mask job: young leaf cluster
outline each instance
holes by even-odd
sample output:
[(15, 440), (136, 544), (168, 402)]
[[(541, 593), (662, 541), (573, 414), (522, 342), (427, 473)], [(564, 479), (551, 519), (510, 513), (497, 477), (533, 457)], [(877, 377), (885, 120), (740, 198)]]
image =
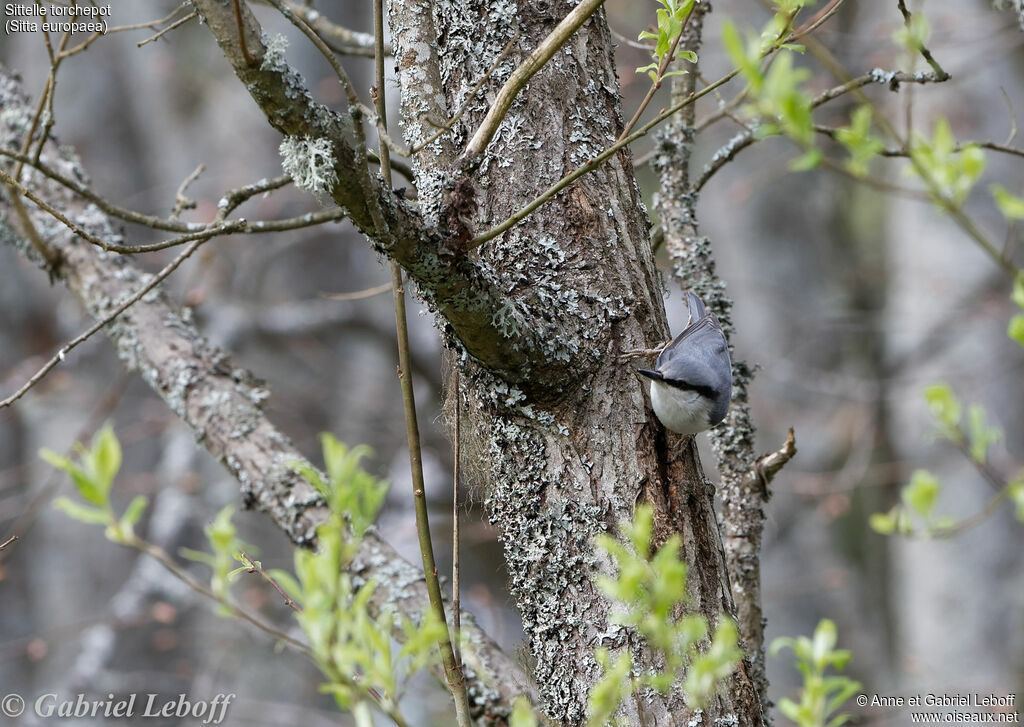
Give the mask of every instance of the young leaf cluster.
[[(650, 39), (656, 41), (652, 54), (653, 62), (646, 66), (637, 68), (636, 73), (646, 72), (655, 85), (668, 76), (686, 74), (685, 70), (666, 71), (668, 64), (671, 60), (668, 56), (677, 44), (685, 23), (693, 8), (694, 0), (657, 0), (661, 7), (656, 11), (657, 23), (656, 32), (645, 30), (638, 35), (640, 40)], [(676, 55), (694, 63), (698, 60), (694, 51), (685, 50)]]
[(1003, 430), (987, 425), (985, 410), (979, 405), (973, 403), (968, 410), (966, 429), (962, 426), (963, 414), (963, 407), (950, 386), (945, 383), (937, 383), (926, 388), (925, 397), (936, 420), (939, 435), (959, 446), (967, 446), (974, 461), (981, 463), (986, 461), (988, 451), (992, 445), (1003, 438)]
[(850, 155), (843, 166), (852, 174), (858, 177), (865, 177), (868, 171), (868, 162), (884, 149), (884, 144), (881, 139), (871, 133), (871, 108), (863, 104), (852, 113), (850, 125), (836, 129), (836, 140), (842, 144)]
[(851, 652), (835, 648), (837, 641), (836, 625), (830, 620), (824, 618), (816, 627), (813, 637), (781, 638), (775, 639), (769, 649), (774, 656), (784, 649), (792, 649), (798, 670), (804, 678), (799, 703), (785, 697), (779, 701), (779, 710), (788, 718), (800, 727), (839, 727), (852, 717), (847, 713), (838, 712), (842, 704), (861, 689), (860, 683), (841, 675), (826, 675), (830, 667), (839, 673), (845, 668), (851, 657)]
[(54, 506), (74, 519), (84, 523), (105, 525), (105, 536), (114, 542), (127, 543), (133, 536), (133, 527), (139, 520), (147, 504), (147, 499), (141, 495), (134, 497), (120, 517), (115, 514), (110, 497), (113, 482), (122, 465), (122, 450), (112, 427), (108, 422), (93, 438), (88, 448), (77, 442), (73, 445), (79, 462), (45, 448), (40, 451), (40, 457), (53, 466), (69, 475), (82, 502), (63, 497), (55, 499)]
[[(206, 552), (183, 548), (179, 552), (183, 558), (209, 566), (212, 570), (210, 589), (218, 598), (225, 602), (230, 601), (230, 586), (246, 568), (237, 568), (235, 563), (241, 559), (243, 553), (255, 554), (257, 550), (255, 546), (242, 541), (238, 536), (237, 529), (231, 520), (235, 507), (228, 505), (221, 509), (215, 518), (203, 529), (212, 552)], [(227, 617), (235, 615), (233, 611), (222, 603), (218, 610), (218, 614)]]
[(623, 700), (638, 689), (649, 688), (664, 693), (680, 688), (688, 704), (699, 706), (714, 694), (719, 684), (731, 674), (741, 656), (736, 625), (729, 616), (722, 614), (710, 638), (708, 620), (700, 614), (680, 615), (687, 600), (687, 565), (679, 556), (681, 541), (675, 534), (652, 554), (653, 512), (648, 505), (638, 507), (633, 522), (623, 522), (620, 526), (625, 543), (603, 533), (596, 538), (597, 547), (611, 557), (617, 570), (616, 577), (599, 576), (596, 584), (611, 600), (615, 608), (611, 616), (613, 622), (629, 627), (642, 637), (656, 655), (661, 667), (637, 674), (628, 651), (612, 660), (607, 649), (596, 649), (595, 657), (604, 675), (590, 692), (588, 726), (608, 725)]
[[(912, 474), (910, 482), (901, 489), (900, 495), (901, 501), (886, 513), (873, 513), (869, 519), (869, 524), (875, 531), (886, 535), (896, 533), (903, 535), (912, 535), (916, 533), (929, 534), (954, 527), (956, 520), (947, 516), (935, 516), (934, 507), (941, 489), (938, 479), (931, 473), (923, 469), (918, 469)], [(915, 526), (915, 521), (920, 521), (919, 525)]]
[(325, 432), (321, 437), (322, 450), (328, 477), (326, 482), (318, 471), (304, 462), (295, 462), (293, 470), (309, 481), (326, 501), (331, 512), (344, 518), (352, 533), (355, 548), (368, 528), (373, 524), (390, 487), (387, 482), (379, 480), (359, 466), (362, 458), (370, 454), (370, 448), (361, 445), (351, 449), (330, 434)]
[(984, 171), (986, 163), (984, 152), (975, 143), (959, 147), (946, 118), (940, 117), (935, 122), (930, 140), (922, 134), (915, 134), (910, 146), (910, 154), (914, 164), (910, 170), (932, 184), (941, 196), (957, 206), (962, 204)]
[(802, 86), (810, 76), (810, 70), (794, 66), (792, 50), (803, 50), (796, 46), (785, 46), (767, 71), (763, 70), (761, 61), (767, 49), (777, 41), (781, 34), (775, 31), (776, 21), (760, 38), (750, 37), (745, 44), (735, 25), (728, 21), (723, 25), (722, 36), (725, 50), (748, 84), (752, 102), (744, 108), (745, 115), (760, 122), (755, 132), (759, 138), (781, 134), (787, 136), (804, 150), (804, 154), (792, 162), (791, 167), (796, 170), (811, 169), (821, 161), (821, 152), (815, 146), (815, 134), (811, 96)]
[(328, 479), (306, 464), (296, 464), (294, 469), (308, 479), (330, 505), (330, 517), (317, 528), (317, 551), (297, 550), (295, 556), (295, 576), (275, 569), (270, 574), (300, 607), (295, 616), (308, 639), (315, 660), (328, 681), (320, 689), (333, 695), (340, 708), (351, 711), (359, 727), (372, 724), (371, 703), (400, 725), (405, 724), (398, 707), (405, 676), (418, 671), (435, 658), (437, 642), (444, 629), (433, 617), (432, 611), (425, 609), (420, 624), (405, 618), (400, 625), (405, 634), (405, 642), (398, 654), (392, 652), (391, 633), (397, 619), (393, 608), (382, 608), (375, 619), (368, 608), (377, 584), (373, 581), (359, 583), (346, 569), (369, 526), (374, 522), (386, 496), (388, 485), (360, 468), (359, 462), (370, 451), (365, 446), (351, 449), (328, 433), (321, 438)]
[[(358, 727), (373, 726), (372, 706), (387, 715), (397, 726), (407, 725), (397, 706), (406, 678), (436, 659), (436, 645), (445, 630), (426, 607), (418, 624), (404, 617), (399, 624), (394, 609), (385, 608), (373, 619), (368, 605), (375, 592), (375, 582), (359, 583), (345, 570), (383, 504), (389, 486), (358, 466), (369, 450), (363, 446), (350, 449), (331, 435), (322, 435), (327, 478), (308, 465), (297, 463), (293, 468), (308, 479), (330, 505), (330, 517), (317, 529), (318, 551), (296, 550), (295, 575), (275, 569), (265, 575), (286, 592), (297, 610), (296, 617), (308, 640), (310, 653), (328, 680), (321, 689), (332, 694), (342, 709), (350, 710)], [(137, 496), (118, 518), (109, 496), (122, 460), (121, 446), (109, 424), (95, 435), (88, 448), (76, 443), (77, 461), (45, 449), (40, 457), (69, 475), (82, 501), (59, 497), (54, 505), (81, 522), (105, 525), (107, 538), (155, 556), (181, 578), (216, 601), (221, 615), (242, 617), (270, 632), (274, 631), (242, 613), (231, 599), (230, 586), (243, 572), (263, 571), (260, 563), (249, 558), (255, 547), (242, 541), (232, 520), (233, 507), (224, 507), (205, 529), (210, 552), (182, 549), (182, 557), (210, 566), (213, 575), (208, 589), (177, 568), (166, 553), (135, 536), (133, 530), (146, 505), (146, 498)], [(395, 651), (390, 636), (396, 627), (404, 631), (404, 646)], [(279, 637), (303, 646), (277, 631)]]
[[(936, 432), (939, 437), (952, 443), (966, 454), (976, 466), (987, 473), (989, 449), (1003, 437), (1003, 430), (988, 424), (985, 411), (980, 405), (972, 404), (966, 410), (948, 384), (939, 383), (926, 387), (925, 396), (936, 423)], [(880, 534), (921, 535), (925, 536), (951, 534), (960, 526), (954, 518), (935, 515), (934, 509), (941, 490), (940, 482), (932, 473), (922, 469), (914, 472), (909, 483), (901, 489), (901, 501), (886, 513), (874, 513), (869, 520), (869, 525)], [(1017, 517), (1024, 522), (1024, 470), (1000, 491), (993, 503), (997, 505), (1002, 498), (1007, 497), (1015, 503)]]

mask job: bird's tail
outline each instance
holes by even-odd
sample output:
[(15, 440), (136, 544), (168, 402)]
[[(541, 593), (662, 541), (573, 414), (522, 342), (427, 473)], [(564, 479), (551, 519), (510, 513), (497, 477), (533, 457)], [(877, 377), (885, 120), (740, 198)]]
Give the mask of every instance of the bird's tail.
[(689, 320), (687, 326), (693, 325), (702, 319), (706, 314), (705, 306), (701, 298), (695, 292), (687, 291), (687, 300), (689, 311)]

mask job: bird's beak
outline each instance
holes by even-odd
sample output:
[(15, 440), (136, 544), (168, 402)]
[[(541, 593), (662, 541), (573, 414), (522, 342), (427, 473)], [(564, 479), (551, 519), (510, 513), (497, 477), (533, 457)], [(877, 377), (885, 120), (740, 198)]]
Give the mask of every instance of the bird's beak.
[(652, 370), (646, 370), (640, 369), (636, 372), (648, 378), (659, 381), (663, 381), (664, 377), (660, 372)]

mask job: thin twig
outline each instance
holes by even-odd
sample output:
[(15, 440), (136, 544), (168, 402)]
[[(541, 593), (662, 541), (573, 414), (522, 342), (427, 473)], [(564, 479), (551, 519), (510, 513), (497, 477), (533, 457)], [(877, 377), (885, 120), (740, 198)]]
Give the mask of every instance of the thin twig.
[(673, 41), (667, 53), (660, 63), (654, 80), (630, 121), (625, 126), (618, 139), (620, 141), (627, 136), (639, 120), (643, 112), (647, 107), (657, 91), (661, 88), (665, 73), (673, 60), (676, 49), (683, 36), (686, 27), (695, 10), (695, 6), (691, 5), (690, 11), (684, 19), (679, 33)]
[[(940, 80), (945, 81), (951, 76), (944, 70), (934, 58), (928, 48), (922, 43), (917, 43), (917, 49), (921, 55), (931, 67)], [(897, 0), (897, 6), (903, 17), (905, 27), (910, 30), (912, 19), (912, 14), (907, 8), (904, 0)]]
[[(281, 220), (249, 221), (245, 219), (225, 220), (226, 215), (252, 196), (290, 181), (286, 176), (260, 182), (230, 191), (219, 203), (219, 210), (215, 220), (209, 223), (176, 223), (175, 229), (187, 228), (191, 231), (173, 238), (157, 242), (138, 245), (124, 245), (107, 241), (87, 231), (30, 190), (17, 183), (8, 175), (0, 169), (0, 180), (23, 195), (84, 240), (106, 251), (124, 254), (138, 254), (156, 251), (178, 246), (195, 240), (240, 233), (268, 233), (303, 228), (341, 219), (345, 217), (344, 211), (337, 207)], [(158, 229), (165, 229), (163, 221), (151, 218), (159, 223)], [(96, 196), (89, 193), (88, 198)], [(120, 210), (127, 215), (128, 211)]]
[(493, 104), (465, 149), (461, 158), (468, 160), (473, 159), (481, 155), (493, 137), (516, 97), (532, 76), (539, 71), (589, 17), (603, 4), (604, 0), (582, 0), (530, 54), (512, 74), (498, 93)]
[(642, 42), (633, 39), (625, 35), (609, 25), (609, 30), (614, 38), (630, 47), (641, 50), (648, 54), (650, 54), (653, 50), (654, 46), (649, 43), (646, 44)]
[(201, 231), (188, 233), (163, 241), (140, 245), (123, 245), (107, 241), (87, 231), (37, 195), (20, 184), (0, 169), (0, 180), (34, 203), (41, 209), (57, 219), (75, 234), (90, 243), (106, 251), (127, 254), (135, 254), (155, 251), (222, 234), (230, 234), (243, 231), (249, 224), (243, 219), (218, 222), (207, 226)]
[(236, 617), (246, 622), (281, 642), (287, 643), (313, 659), (312, 651), (308, 645), (269, 625), (254, 617), (229, 600), (220, 596), (199, 581), (187, 571), (179, 566), (165, 550), (132, 534), (125, 539), (118, 541), (153, 558), (173, 575), (195, 591), (227, 608)]
[(457, 667), (462, 669), (461, 643), (460, 554), (460, 524), (459, 497), (461, 470), (461, 402), (460, 375), (457, 363), (453, 368), (452, 380), (454, 389), (454, 426), (453, 505), (452, 514), (453, 518), (452, 535), (453, 539), (452, 552), (453, 561), (452, 568), (452, 628), (453, 648)]
[[(382, 235), (386, 232), (387, 227), (369, 170), (369, 156), (366, 143), (365, 130), (363, 126), (364, 108), (346, 71), (321, 38), (300, 15), (296, 14), (276, 0), (266, 0), (306, 36), (324, 57), (332, 68), (347, 97), (349, 114), (352, 120), (355, 145), (356, 159), (361, 159), (363, 163), (359, 165), (360, 182), (376, 233)], [(381, 143), (382, 153), (386, 146)], [(387, 175), (390, 179), (390, 168)]]
[[(449, 690), (453, 696), (457, 723), (461, 727), (472, 727), (465, 677), (456, 654), (448, 628), (431, 538), (423, 472), (421, 446), (411, 371), (410, 348), (402, 270), (396, 262), (391, 261), (391, 270), (398, 345), (398, 373), (404, 408), (417, 532), (429, 602), (432, 612), (443, 629), (437, 640)], [(376, 46), (374, 104), (386, 132), (386, 95), (385, 88), (383, 0), (374, 0), (374, 34)], [(385, 187), (392, 188), (389, 152), (386, 144), (380, 143), (381, 169)]]
[(1009, 495), (1009, 486), (991, 497), (980, 511), (947, 527), (937, 528), (927, 534), (933, 537), (944, 538), (954, 537), (986, 521), (998, 510)]
[[(956, 144), (953, 148), (953, 152), (958, 153), (969, 147), (978, 147), (1014, 156), (1024, 157), (1024, 150), (993, 142), (985, 141), (963, 141)], [(909, 157), (910, 153), (905, 148), (885, 148), (876, 153), (883, 157), (904, 158)], [(835, 140), (839, 129), (822, 125), (815, 125), (814, 131)]]
[(110, 215), (131, 223), (142, 225), (154, 229), (175, 232), (190, 232), (202, 229), (203, 223), (192, 223), (160, 218), (119, 207), (76, 181), (64, 176), (40, 161), (35, 162), (27, 155), (0, 148), (0, 156), (5, 156), (20, 162), (25, 162), (44, 175), (80, 196), (95, 204), (103, 211)]
[(355, 106), (360, 104), (358, 97), (347, 73), (338, 60), (320, 37), (301, 15), (292, 12), (291, 8), (287, 7), (277, 0), (266, 0), (276, 9), (308, 38), (327, 61), (334, 71), (346, 94), (350, 105)]
[(358, 291), (346, 293), (322, 293), (321, 297), (331, 300), (347, 301), (365, 299), (385, 292), (392, 289), (392, 282), (388, 282), (383, 284)]
[(245, 37), (245, 33), (240, 4), (241, 0), (233, 0), (233, 9), (237, 27), (240, 49), (246, 65), (250, 67), (255, 66), (255, 60), (250, 54), (247, 47), (247, 43)]
[(301, 605), (294, 601), (291, 597), (263, 568), (261, 563), (252, 559), (244, 551), (239, 553), (240, 558), (247, 567), (247, 572), (251, 574), (257, 574), (273, 587), (281, 596), (284, 601), (285, 605), (297, 612), (303, 612)]
[(1017, 119), (1015, 109), (1010, 98), (1005, 89), (1001, 87), (1000, 90), (1007, 105), (1007, 108), (1010, 115), (1011, 123), (1011, 128), (1007, 138), (1002, 146), (1009, 147), (1015, 138), (1017, 133)]
[(4, 550), (16, 542), (20, 538), (16, 535), (12, 535), (4, 542), (0, 544), (0, 551)]
[[(374, 40), (371, 34), (354, 31), (339, 25), (326, 18), (321, 8), (316, 8), (307, 0), (303, 2), (298, 2), (294, 0), (283, 0), (283, 5), (292, 12), (301, 17), (322, 38), (324, 42), (333, 52), (343, 55), (361, 56), (372, 58), (375, 52)], [(392, 51), (390, 44), (385, 43), (385, 56), (392, 56)]]
[(189, 185), (193, 183), (205, 170), (205, 164), (200, 163), (195, 170), (187, 176), (177, 190), (175, 197), (175, 205), (168, 219), (177, 220), (181, 213), (187, 209), (195, 209), (196, 202), (186, 197), (185, 193)]
[[(945, 193), (941, 185), (915, 154), (910, 154), (908, 158), (916, 173), (923, 182), (934, 202), (980, 247), (1008, 274), (1013, 277), (1021, 273), (1021, 269), (1000, 250), (962, 209), (960, 204)], [(887, 117), (860, 87), (855, 87), (852, 91), (860, 103), (868, 107), (875, 122), (893, 141), (909, 149), (911, 143), (902, 137)], [(848, 83), (853, 81), (845, 69), (823, 45), (814, 38), (807, 38), (806, 47), (837, 78)]]
[(192, 10), (192, 12), (151, 36), (137, 43), (137, 47), (140, 48), (149, 43), (158, 40), (165, 35), (183, 25), (198, 16), (198, 12)]
[(66, 357), (69, 352), (113, 321), (162, 282), (204, 243), (207, 239), (201, 239), (193, 242), (148, 282), (106, 316), (81, 334), (66, 344), (38, 371), (21, 387), (13, 394), (0, 402), (0, 409), (6, 408), (22, 397)]

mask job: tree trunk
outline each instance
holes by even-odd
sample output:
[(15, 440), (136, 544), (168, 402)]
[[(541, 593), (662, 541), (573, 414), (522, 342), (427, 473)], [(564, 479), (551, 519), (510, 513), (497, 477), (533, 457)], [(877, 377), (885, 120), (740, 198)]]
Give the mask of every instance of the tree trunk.
[[(584, 722), (588, 690), (600, 676), (593, 648), (632, 649), (636, 664), (650, 663), (635, 635), (608, 622), (608, 603), (592, 584), (595, 573), (608, 572), (609, 564), (594, 552), (593, 537), (632, 515), (638, 500), (655, 505), (658, 539), (681, 532), (690, 569), (691, 607), (715, 623), (721, 614), (734, 611), (713, 504), (714, 488), (705, 478), (692, 441), (665, 431), (653, 416), (633, 362), (620, 358), (621, 351), (654, 346), (670, 337), (651, 248), (646, 214), (626, 151), (583, 179), (512, 229), (479, 249), (479, 264), (507, 295), (504, 309), (494, 312), (495, 325), (540, 336), (545, 357), (505, 376), (480, 365), (453, 334), (446, 337), (462, 364), (463, 411), (475, 440), (464, 446), (488, 482), (489, 517), (500, 528), (511, 579), (511, 590), (521, 610), (546, 713), (568, 726)], [(476, 208), (471, 225), (476, 234), (494, 226), (615, 141), (622, 128), (611, 38), (602, 11), (596, 14), (521, 92), (470, 178)], [(409, 145), (420, 143), (431, 128), (410, 112), (430, 108), (432, 101), (422, 79), (439, 78), (450, 117), (511, 40), (513, 50), (469, 106), (449, 139), (459, 149), (480, 123), (502, 82), (568, 11), (567, 3), (433, 2), (437, 43), (428, 54), (417, 44), (429, 4), (393, 2), (392, 15)], [(760, 725), (760, 703), (742, 666), (727, 689), (704, 713), (705, 725), (720, 719), (740, 725)], [(631, 725), (678, 725), (702, 723), (678, 695), (641, 694), (624, 706), (624, 716)], [(418, 170), (422, 208), (442, 211), (446, 205), (438, 167), (448, 159), (438, 144)]]

